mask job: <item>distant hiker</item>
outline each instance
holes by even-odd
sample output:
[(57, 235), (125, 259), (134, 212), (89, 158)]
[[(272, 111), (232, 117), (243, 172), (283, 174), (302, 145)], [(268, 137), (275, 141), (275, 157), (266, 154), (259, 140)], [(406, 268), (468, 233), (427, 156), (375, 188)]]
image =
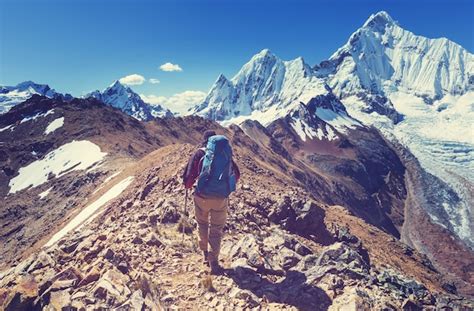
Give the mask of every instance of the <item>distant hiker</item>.
[[(218, 261), (223, 230), (227, 218), (228, 196), (235, 190), (236, 184), (240, 176), (240, 172), (236, 164), (232, 159), (232, 150), (228, 140), (224, 135), (216, 135), (215, 131), (209, 130), (204, 133), (202, 145), (192, 156), (189, 160), (183, 175), (183, 183), (187, 189), (191, 189), (197, 179), (197, 183), (194, 195), (195, 213), (199, 229), (199, 245), (204, 255), (204, 261), (209, 264), (212, 274), (219, 274), (222, 270)], [(208, 243), (210, 246), (210, 251), (208, 251)]]

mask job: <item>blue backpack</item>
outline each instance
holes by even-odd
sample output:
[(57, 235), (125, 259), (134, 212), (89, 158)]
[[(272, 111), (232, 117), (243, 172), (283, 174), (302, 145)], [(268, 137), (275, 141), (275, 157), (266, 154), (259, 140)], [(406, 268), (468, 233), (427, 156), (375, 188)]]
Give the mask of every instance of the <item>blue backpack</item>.
[(202, 160), (202, 168), (197, 183), (197, 193), (202, 194), (205, 196), (223, 198), (228, 197), (230, 193), (236, 190), (236, 177), (233, 172), (232, 163), (232, 150), (228, 140), (224, 135), (215, 135), (208, 138), (205, 154)]

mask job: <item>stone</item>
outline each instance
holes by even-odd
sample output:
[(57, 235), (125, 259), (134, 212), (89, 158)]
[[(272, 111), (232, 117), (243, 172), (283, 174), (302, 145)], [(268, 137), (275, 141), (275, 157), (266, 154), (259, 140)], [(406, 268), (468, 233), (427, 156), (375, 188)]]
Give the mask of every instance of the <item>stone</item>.
[(259, 299), (255, 294), (248, 290), (240, 290), (235, 294), (234, 298), (244, 300), (250, 308), (255, 307), (259, 305), (260, 304), (260, 300)]
[(130, 299), (130, 304), (133, 310), (142, 310), (145, 303), (145, 299), (143, 298), (143, 294), (141, 290), (139, 289), (135, 291), (134, 291)]
[(143, 241), (141, 237), (137, 235), (137, 237), (136, 235), (132, 241), (133, 244), (143, 244)]
[(105, 251), (104, 257), (103, 255), (104, 258), (110, 260), (108, 261), (112, 260), (115, 254), (113, 250), (109, 248)]
[(162, 245), (164, 245), (163, 244), (154, 233), (150, 233), (147, 238), (146, 240), (146, 244), (149, 246), (153, 246), (158, 247)]
[(79, 282), (78, 287), (81, 287), (93, 282), (97, 281), (100, 277), (100, 272), (95, 266), (93, 267), (92, 267), (91, 271), (89, 271), (83, 279)]
[(349, 311), (368, 310), (372, 310), (369, 297), (366, 293), (353, 288), (342, 295), (335, 298), (332, 303), (329, 310), (334, 311)]
[(412, 300), (410, 299), (406, 299), (402, 304), (402, 310), (407, 311), (419, 311), (423, 310), (419, 305)]
[(69, 306), (71, 305), (71, 296), (69, 292), (65, 290), (61, 291), (55, 291), (50, 293), (50, 301), (49, 305), (54, 309), (52, 310), (63, 310)]
[(149, 222), (152, 226), (156, 226), (158, 223), (160, 216), (158, 213), (152, 213), (148, 216), (148, 220)]
[(68, 279), (66, 280), (57, 280), (51, 285), (50, 290), (52, 291), (56, 291), (65, 289), (73, 287), (76, 285), (78, 280), (76, 279)]
[(31, 272), (48, 266), (54, 266), (55, 262), (54, 261), (46, 252), (42, 251), (38, 256), (37, 258), (32, 265), (28, 268), (27, 272)]
[(302, 244), (301, 243), (297, 243), (295, 246), (295, 252), (302, 256), (305, 256), (311, 254), (312, 252), (311, 250)]
[(126, 285), (129, 280), (128, 276), (120, 272), (114, 268), (112, 268), (105, 273), (99, 280), (96, 284), (93, 289), (93, 296), (99, 299), (105, 300), (109, 303), (115, 304), (118, 303), (124, 303), (128, 298), (131, 293)]
[(38, 294), (38, 285), (32, 277), (26, 277), (21, 279), (17, 286), (11, 291), (10, 297), (6, 302), (4, 306), (6, 311), (11, 311), (15, 310), (22, 311), (28, 311), (34, 309), (34, 302)]
[(117, 265), (117, 269), (124, 274), (127, 274), (129, 271), (129, 267), (127, 262), (123, 261), (122, 261)]
[(79, 241), (77, 240), (73, 240), (75, 241), (67, 241), (62, 245), (60, 247), (61, 250), (66, 253), (71, 253), (75, 251), (79, 244)]

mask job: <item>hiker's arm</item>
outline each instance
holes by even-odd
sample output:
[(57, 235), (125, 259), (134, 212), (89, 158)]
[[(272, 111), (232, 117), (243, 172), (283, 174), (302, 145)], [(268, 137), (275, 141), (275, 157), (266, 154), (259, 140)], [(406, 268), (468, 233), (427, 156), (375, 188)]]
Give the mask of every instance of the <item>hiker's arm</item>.
[(200, 150), (198, 150), (190, 159), (186, 167), (185, 171), (183, 175), (183, 183), (185, 186), (185, 188), (192, 188), (193, 185), (199, 174), (199, 163), (204, 153)]
[(233, 172), (236, 177), (236, 181), (238, 181), (240, 178), (240, 171), (236, 163), (232, 160), (232, 166)]

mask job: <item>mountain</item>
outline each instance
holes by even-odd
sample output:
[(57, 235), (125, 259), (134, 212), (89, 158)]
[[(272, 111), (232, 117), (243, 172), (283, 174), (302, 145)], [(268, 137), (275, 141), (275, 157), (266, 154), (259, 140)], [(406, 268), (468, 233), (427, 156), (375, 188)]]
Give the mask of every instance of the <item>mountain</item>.
[[(0, 208), (0, 270), (0, 308), (8, 310), (75, 309), (108, 309), (153, 310), (171, 308), (185, 309), (225, 307), (248, 309), (258, 306), (267, 309), (337, 310), (350, 303), (360, 309), (473, 308), (474, 302), (465, 296), (472, 295), (472, 272), (469, 268), (474, 256), (459, 243), (432, 230), (426, 238), (428, 243), (437, 242), (441, 253), (450, 255), (444, 262), (450, 273), (436, 270), (428, 257), (396, 239), (403, 220), (406, 198), (412, 199), (412, 212), (423, 213), (408, 181), (420, 171), (399, 155), (399, 150), (387, 143), (375, 129), (359, 125), (342, 133), (313, 113), (321, 106), (343, 114), (339, 101), (327, 101), (322, 97), (300, 105), (289, 117), (276, 120), (266, 127), (257, 121), (247, 120), (242, 125), (225, 128), (213, 121), (194, 116), (158, 119), (142, 122), (93, 98), (75, 99), (69, 103), (40, 96), (34, 96), (0, 117), (0, 142), (0, 193), (5, 197)], [(227, 272), (220, 276), (210, 277), (195, 246), (195, 225), (189, 221), (190, 215), (180, 177), (187, 158), (194, 152), (201, 141), (203, 129), (213, 129), (229, 138), (242, 175), (238, 190), (232, 194), (222, 247), (222, 259)], [(317, 132), (302, 136), (294, 129), (295, 118)]]
[(430, 39), (416, 35), (402, 28), (387, 13), (382, 11), (370, 16), (360, 29), (353, 33), (346, 44), (335, 52), (329, 59), (312, 68), (300, 58), (290, 61), (282, 61), (268, 50), (264, 50), (257, 54), (230, 80), (221, 75), (211, 88), (205, 100), (194, 108), (194, 114), (219, 121), (224, 125), (233, 123), (240, 124), (246, 120), (256, 120), (266, 127), (278, 119), (286, 119), (300, 137), (331, 137), (330, 133), (319, 125), (310, 126), (303, 120), (299, 120), (301, 106), (316, 100), (321, 107), (311, 110), (312, 118), (324, 121), (337, 131), (342, 133), (360, 126), (376, 126), (392, 143), (400, 143), (409, 149), (427, 172), (444, 182), (444, 187), (449, 195), (437, 196), (432, 205), (426, 206), (433, 221), (449, 230), (473, 248), (474, 214), (470, 205), (473, 199), (474, 171), (474, 137), (471, 132), (474, 121), (474, 56), (459, 45), (446, 39)]
[(122, 84), (118, 80), (102, 91), (94, 91), (83, 97), (93, 97), (111, 106), (119, 109), (132, 116), (137, 119), (147, 121), (152, 119), (155, 117), (172, 117), (173, 115), (171, 111), (162, 107), (161, 105), (151, 105), (143, 101), (140, 96), (129, 87)]
[(204, 101), (192, 110), (195, 114), (218, 121), (237, 122), (247, 119), (255, 119), (266, 125), (279, 117), (283, 117), (291, 110), (297, 107), (301, 102), (306, 103), (312, 98), (318, 95), (327, 95), (331, 93), (325, 82), (314, 74), (310, 66), (306, 64), (302, 58), (289, 61), (283, 61), (266, 49), (252, 57), (230, 81), (221, 74), (212, 87)]
[(386, 12), (382, 11), (370, 16), (363, 26), (351, 35), (347, 43), (335, 52), (329, 59), (316, 68), (322, 74), (328, 75), (328, 82), (335, 93), (342, 97), (354, 95), (363, 90), (370, 94), (389, 95), (398, 92), (409, 93), (423, 98), (425, 102), (430, 103), (447, 95), (462, 95), (469, 91), (474, 90), (474, 55), (470, 53), (459, 45), (445, 38), (437, 39), (429, 39), (415, 34), (401, 28)]
[(14, 106), (19, 103), (23, 102), (29, 98), (34, 94), (42, 95), (51, 98), (61, 98), (65, 100), (71, 100), (72, 96), (68, 94), (63, 95), (50, 88), (48, 85), (38, 84), (31, 81), (26, 81), (13, 86), (0, 86), (0, 114), (8, 111)]
[(455, 199), (451, 196), (438, 199), (429, 210), (432, 220), (448, 228), (467, 243), (474, 247), (474, 212), (472, 208), (474, 176), (471, 172), (474, 168), (474, 136), (471, 131), (474, 120), (474, 55), (455, 43), (445, 38), (431, 39), (416, 35), (400, 27), (387, 13), (382, 11), (370, 16), (363, 26), (351, 35), (347, 43), (333, 54), (330, 58), (314, 68), (318, 72), (318, 76), (325, 78), (332, 90), (341, 100), (351, 116), (368, 125), (373, 125), (383, 131), (388, 138), (401, 142), (413, 153), (427, 171), (446, 182), (461, 200)]

